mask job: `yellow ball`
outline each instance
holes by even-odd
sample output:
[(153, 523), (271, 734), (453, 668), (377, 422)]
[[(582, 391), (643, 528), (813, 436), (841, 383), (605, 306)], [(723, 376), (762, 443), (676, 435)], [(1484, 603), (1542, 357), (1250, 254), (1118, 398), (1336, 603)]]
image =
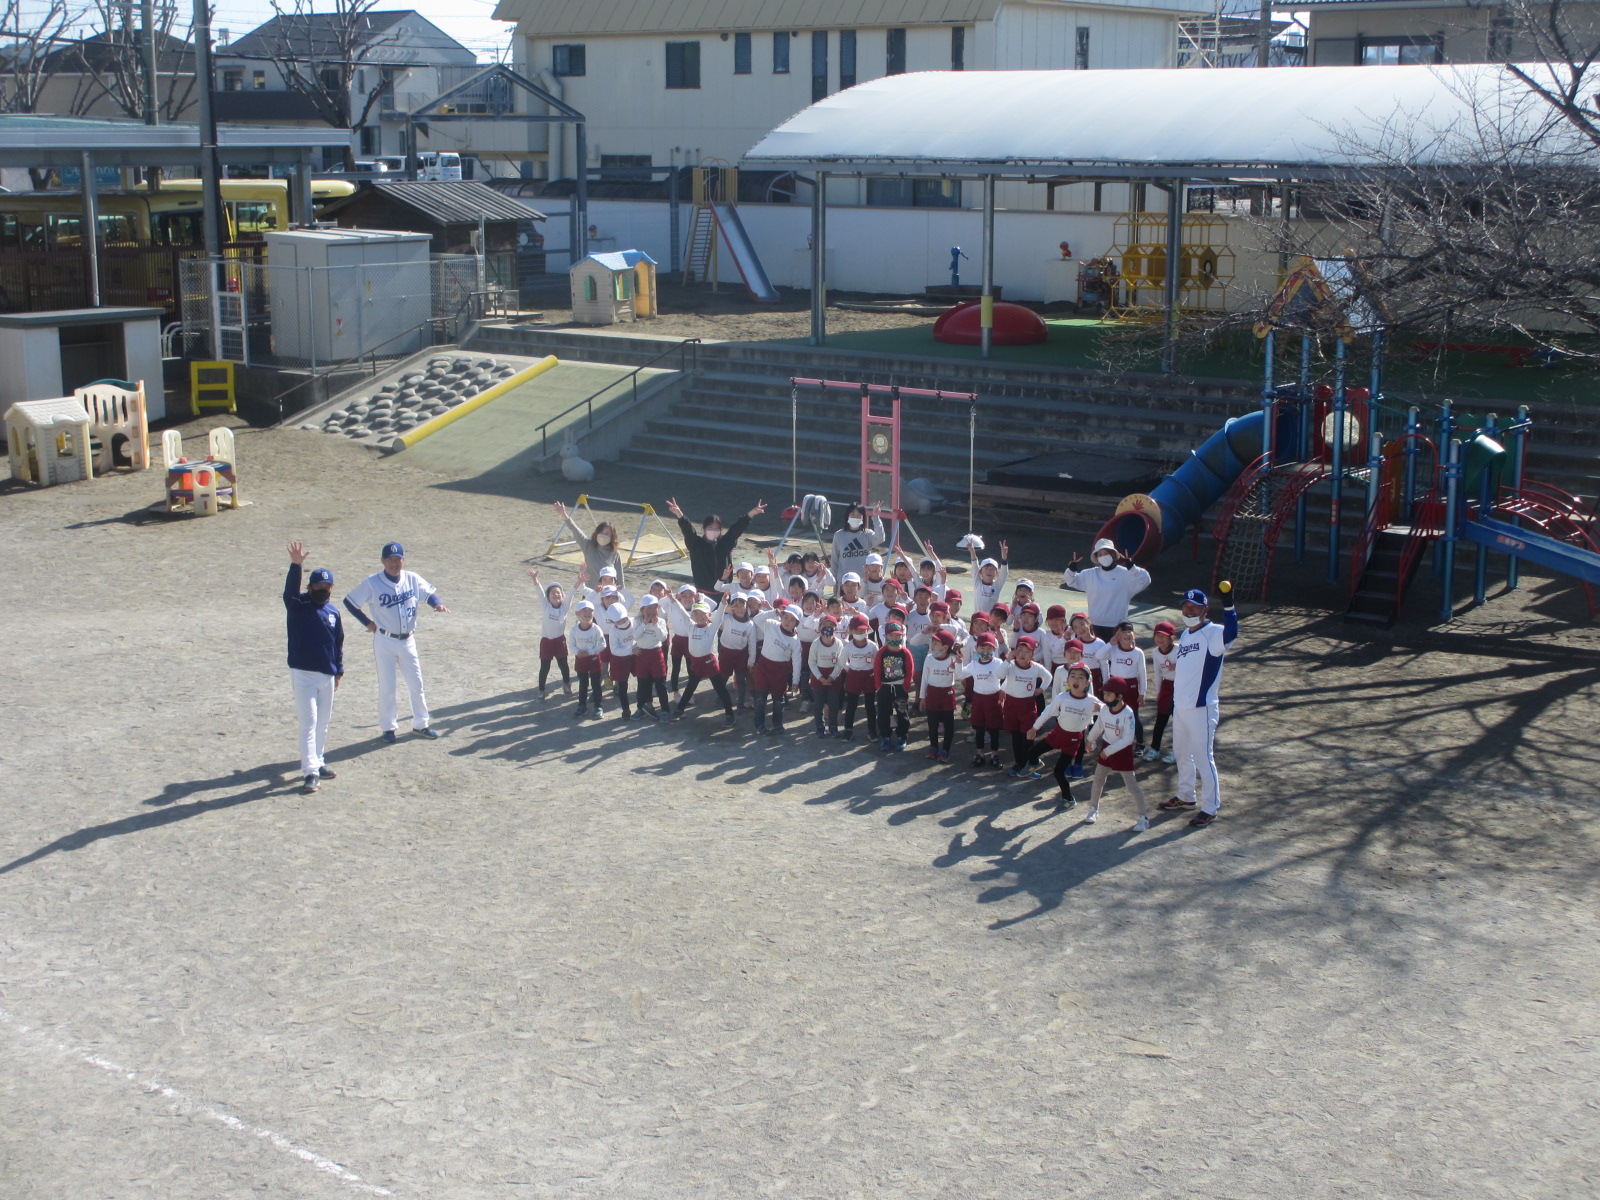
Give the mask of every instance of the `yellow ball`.
[(1231, 582), (1232, 581), (1224, 580), (1219, 583), (1219, 590), (1224, 594), (1231, 593), (1233, 586)]

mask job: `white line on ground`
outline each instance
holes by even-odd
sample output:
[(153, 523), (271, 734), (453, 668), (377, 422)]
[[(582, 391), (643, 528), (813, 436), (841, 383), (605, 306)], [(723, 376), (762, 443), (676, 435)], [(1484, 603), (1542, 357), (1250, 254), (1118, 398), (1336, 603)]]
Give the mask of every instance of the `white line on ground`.
[(391, 1190), (368, 1183), (336, 1162), (292, 1142), (271, 1130), (252, 1125), (158, 1082), (141, 1077), (139, 1073), (82, 1048), (53, 1041), (48, 1034), (24, 1024), (8, 1011), (0, 1008), (0, 1022), (40, 1047), (59, 1055), (75, 1058), (134, 1084), (146, 1092), (162, 1096), (174, 1111), (187, 1115), (198, 1114), (237, 1132), (255, 1137), (327, 1174), (331, 1175), (355, 1190), (369, 1195), (392, 1196)]

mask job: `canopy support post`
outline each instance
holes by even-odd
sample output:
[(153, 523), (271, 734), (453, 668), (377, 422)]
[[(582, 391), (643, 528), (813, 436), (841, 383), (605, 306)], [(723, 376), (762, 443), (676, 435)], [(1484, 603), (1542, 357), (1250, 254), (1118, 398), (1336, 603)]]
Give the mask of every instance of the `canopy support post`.
[(819, 171), (814, 175), (811, 221), (811, 323), (810, 345), (822, 346), (826, 340), (826, 274), (825, 270), (826, 214), (826, 174)]
[(982, 281), (981, 306), (981, 357), (988, 359), (991, 354), (994, 302), (993, 291), (995, 190), (995, 176), (991, 174), (983, 176)]

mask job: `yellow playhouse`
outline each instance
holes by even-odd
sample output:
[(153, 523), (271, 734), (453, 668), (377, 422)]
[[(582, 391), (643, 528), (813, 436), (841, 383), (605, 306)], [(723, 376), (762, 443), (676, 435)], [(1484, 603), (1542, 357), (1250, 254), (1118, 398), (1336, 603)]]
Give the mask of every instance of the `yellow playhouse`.
[(574, 321), (582, 324), (605, 325), (653, 317), (657, 314), (656, 262), (639, 249), (592, 254), (572, 266), (569, 273)]

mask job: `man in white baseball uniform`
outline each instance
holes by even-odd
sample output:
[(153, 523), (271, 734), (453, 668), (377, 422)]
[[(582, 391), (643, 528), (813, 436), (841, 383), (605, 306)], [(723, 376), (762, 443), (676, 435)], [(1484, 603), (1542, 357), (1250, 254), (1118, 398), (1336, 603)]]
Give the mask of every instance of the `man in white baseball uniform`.
[(1185, 628), (1177, 640), (1173, 714), (1173, 745), (1178, 775), (1177, 795), (1157, 806), (1169, 812), (1193, 810), (1200, 805), (1189, 825), (1202, 828), (1214, 822), (1220, 811), (1220, 781), (1214, 758), (1214, 738), (1219, 719), (1219, 694), (1224, 657), (1238, 633), (1237, 613), (1233, 606), (1231, 584), (1224, 580), (1220, 585), (1224, 599), (1223, 622), (1220, 626), (1208, 619), (1209, 605), (1207, 594), (1197, 588), (1185, 592), (1181, 611)]
[[(411, 705), (412, 731), (419, 736), (437, 739), (438, 733), (431, 729), (414, 633), (419, 599), (441, 614), (450, 613), (430, 583), (417, 574), (404, 569), (404, 547), (392, 541), (382, 548), (383, 570), (362, 580), (344, 599), (345, 608), (373, 634), (380, 724), (384, 741), (394, 743), (397, 739), (396, 671), (404, 677)], [(362, 610), (370, 606), (371, 615)]]
[(1092, 565), (1079, 571), (1080, 557), (1075, 555), (1063, 573), (1064, 587), (1085, 592), (1089, 619), (1099, 637), (1110, 642), (1117, 625), (1128, 619), (1131, 599), (1151, 583), (1151, 575), (1118, 551), (1109, 539), (1102, 538), (1096, 541), (1091, 552)]

